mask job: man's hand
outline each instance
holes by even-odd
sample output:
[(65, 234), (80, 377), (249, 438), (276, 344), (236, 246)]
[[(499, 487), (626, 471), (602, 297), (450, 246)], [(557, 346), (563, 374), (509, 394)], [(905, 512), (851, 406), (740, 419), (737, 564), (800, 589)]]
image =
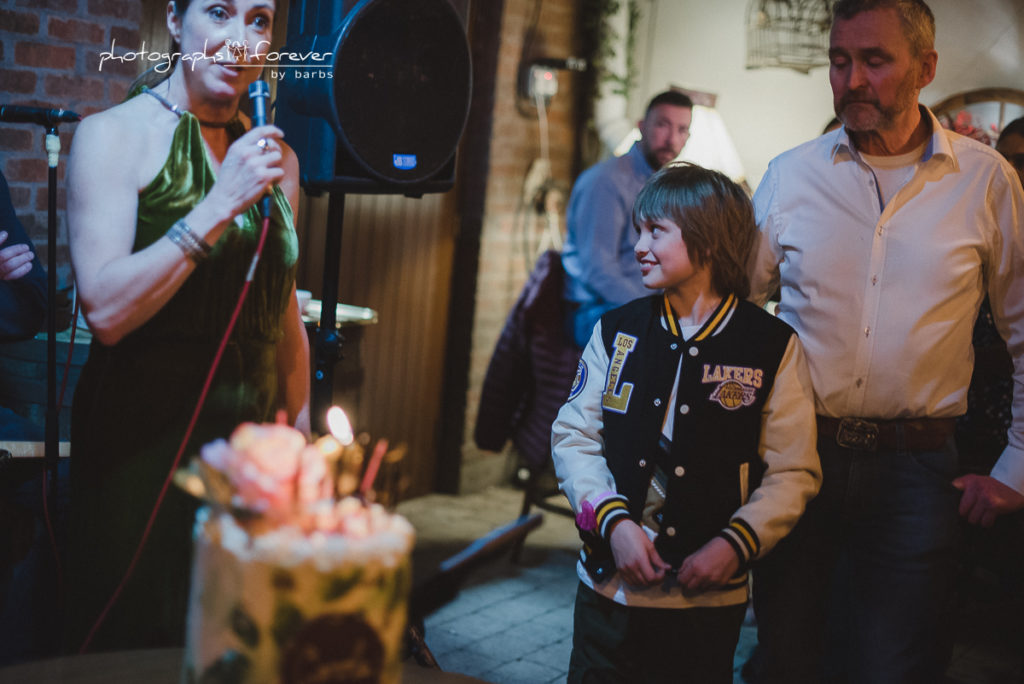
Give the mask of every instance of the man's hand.
[(684, 589), (701, 591), (722, 586), (738, 572), (740, 565), (739, 557), (728, 542), (720, 537), (715, 537), (691, 555), (685, 558), (678, 574), (678, 582)]
[(662, 580), (670, 566), (660, 557), (653, 544), (641, 527), (631, 520), (625, 519), (615, 525), (611, 534), (610, 543), (617, 570), (626, 582), (635, 586), (650, 586), (656, 584)]
[(960, 515), (966, 517), (969, 523), (990, 527), (999, 515), (1024, 509), (1024, 495), (990, 476), (968, 474), (955, 479), (952, 484), (963, 492), (959, 507)]
[[(0, 280), (15, 280), (28, 274), (32, 268), (33, 255), (28, 245), (23, 243), (19, 243), (0, 250)], [(0, 246), (8, 239), (9, 235), (6, 231), (0, 231)]]

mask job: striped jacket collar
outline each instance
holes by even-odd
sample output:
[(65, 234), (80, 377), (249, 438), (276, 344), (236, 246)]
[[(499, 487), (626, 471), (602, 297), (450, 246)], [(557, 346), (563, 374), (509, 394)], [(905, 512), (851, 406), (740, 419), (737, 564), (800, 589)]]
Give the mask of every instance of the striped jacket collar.
[[(738, 298), (732, 293), (723, 298), (718, 306), (701, 327), (699, 331), (692, 337), (690, 341), (702, 341), (717, 334), (726, 326), (738, 304)], [(662, 300), (662, 324), (674, 337), (681, 338), (678, 319), (669, 301), (668, 295), (664, 294)]]

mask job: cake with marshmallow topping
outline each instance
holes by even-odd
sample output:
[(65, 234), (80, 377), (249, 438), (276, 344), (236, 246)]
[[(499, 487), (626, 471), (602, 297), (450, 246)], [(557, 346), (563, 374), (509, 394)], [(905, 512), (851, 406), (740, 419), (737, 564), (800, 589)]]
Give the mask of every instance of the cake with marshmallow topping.
[(227, 442), (220, 440), (204, 446), (198, 467), (207, 504), (197, 514), (183, 677), (185, 682), (263, 683), (333, 682), (398, 684), (406, 617), (413, 529), (405, 519), (353, 496), (333, 499), (334, 483), (322, 444), (308, 445), (302, 434), (287, 426), (242, 424)]

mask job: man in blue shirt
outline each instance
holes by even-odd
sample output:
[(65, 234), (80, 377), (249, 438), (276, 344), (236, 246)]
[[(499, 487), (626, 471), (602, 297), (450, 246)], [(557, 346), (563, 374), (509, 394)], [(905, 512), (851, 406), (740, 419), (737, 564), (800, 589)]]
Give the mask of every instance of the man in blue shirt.
[(584, 171), (577, 180), (570, 198), (567, 215), (568, 237), (561, 257), (566, 276), (566, 298), (573, 306), (573, 337), (578, 347), (585, 346), (599, 317), (608, 310), (650, 293), (644, 287), (634, 253), (635, 233), (631, 218), (633, 202), (647, 179), (656, 171), (679, 155), (688, 140), (693, 104), (689, 97), (679, 91), (666, 91), (655, 96), (649, 103), (643, 120), (637, 123), (642, 136), (625, 155), (608, 159)]

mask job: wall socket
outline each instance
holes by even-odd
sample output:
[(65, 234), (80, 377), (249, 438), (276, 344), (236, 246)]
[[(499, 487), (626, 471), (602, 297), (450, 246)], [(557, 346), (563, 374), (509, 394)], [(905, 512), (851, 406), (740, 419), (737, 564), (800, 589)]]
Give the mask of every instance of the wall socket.
[(535, 99), (539, 96), (544, 98), (545, 103), (549, 102), (553, 96), (557, 94), (558, 90), (558, 81), (556, 73), (554, 69), (538, 65), (531, 65), (530, 70), (528, 84), (528, 93), (531, 99)]

